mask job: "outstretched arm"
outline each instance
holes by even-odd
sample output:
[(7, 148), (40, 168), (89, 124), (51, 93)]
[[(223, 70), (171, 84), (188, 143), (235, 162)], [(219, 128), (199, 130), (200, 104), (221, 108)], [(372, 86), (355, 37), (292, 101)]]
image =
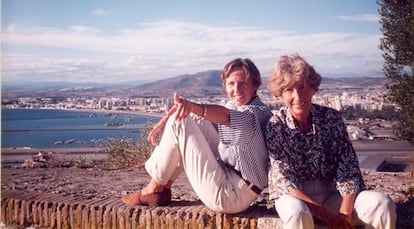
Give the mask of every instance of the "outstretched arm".
[(180, 97), (178, 93), (174, 93), (174, 103), (177, 108), (176, 121), (180, 121), (185, 118), (191, 113), (201, 117), (214, 123), (226, 125), (230, 125), (230, 112), (226, 107), (218, 105), (210, 104), (209, 105), (203, 104), (199, 104), (185, 99)]
[(185, 99), (180, 97), (177, 91), (174, 95), (174, 105), (162, 119), (157, 123), (149, 134), (147, 139), (153, 146), (158, 145), (158, 138), (162, 135), (165, 125), (171, 115), (172, 116), (176, 112), (175, 120), (180, 121), (185, 118), (191, 113), (204, 118), (212, 122), (221, 124), (226, 125), (230, 125), (230, 113), (228, 109), (223, 106), (217, 105), (213, 105), (199, 104)]

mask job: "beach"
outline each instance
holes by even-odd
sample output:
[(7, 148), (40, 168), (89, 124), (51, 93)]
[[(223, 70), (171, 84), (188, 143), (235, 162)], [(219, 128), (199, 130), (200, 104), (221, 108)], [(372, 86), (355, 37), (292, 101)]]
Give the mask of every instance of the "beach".
[(41, 153), (52, 153), (57, 155), (64, 160), (67, 159), (72, 159), (80, 157), (91, 158), (95, 157), (102, 158), (106, 157), (106, 153), (104, 148), (96, 147), (78, 147), (56, 148), (38, 148), (20, 147), (15, 148), (1, 148), (1, 160), (2, 166), (5, 164), (14, 164), (23, 163), (25, 160), (34, 158), (32, 157)]

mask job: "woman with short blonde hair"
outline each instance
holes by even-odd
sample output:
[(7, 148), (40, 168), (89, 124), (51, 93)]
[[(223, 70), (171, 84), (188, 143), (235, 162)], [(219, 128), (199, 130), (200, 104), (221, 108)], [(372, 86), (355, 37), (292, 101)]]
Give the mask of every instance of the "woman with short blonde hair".
[(394, 202), (387, 196), (381, 193), (366, 190), (359, 166), (358, 159), (348, 135), (346, 126), (339, 111), (312, 103), (312, 98), (318, 90), (322, 77), (300, 55), (282, 56), (278, 59), (270, 76), (268, 87), (272, 94), (286, 105), (274, 114), (267, 124), (265, 136), (270, 159), (269, 184), (269, 199), (275, 201), (275, 207), (284, 224), (284, 228), (314, 228), (313, 216), (323, 221), (331, 228), (352, 228), (360, 224), (375, 228), (396, 228), (396, 211)]

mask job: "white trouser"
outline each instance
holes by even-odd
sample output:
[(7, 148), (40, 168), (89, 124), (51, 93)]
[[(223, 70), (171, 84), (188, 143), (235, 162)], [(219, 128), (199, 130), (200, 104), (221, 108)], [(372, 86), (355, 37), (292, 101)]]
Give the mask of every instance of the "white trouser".
[[(362, 191), (357, 196), (354, 206), (353, 220), (355, 225), (365, 225), (365, 228), (386, 229), (392, 229), (396, 228), (396, 207), (394, 202), (386, 195), (378, 192), (370, 191)], [(284, 228), (293, 228), (297, 229), (304, 228), (314, 228), (314, 223), (313, 218), (307, 205), (302, 201), (290, 195), (284, 195), (275, 201), (275, 207), (279, 216), (282, 220)], [(317, 180), (304, 184), (302, 190), (326, 208), (339, 213), (342, 198), (339, 193), (335, 188), (334, 184), (330, 182), (322, 181)]]
[(211, 122), (197, 119), (196, 117), (190, 116), (180, 122), (175, 122), (172, 115), (167, 123), (162, 137), (159, 144), (145, 164), (146, 170), (154, 180), (163, 185), (167, 184), (168, 180), (173, 181), (184, 171), (193, 189), (203, 203), (212, 210), (225, 213), (233, 213), (240, 212), (248, 208), (258, 195), (249, 188), (245, 182), (238, 174), (231, 169), (221, 165), (217, 160), (219, 137), (217, 131)]

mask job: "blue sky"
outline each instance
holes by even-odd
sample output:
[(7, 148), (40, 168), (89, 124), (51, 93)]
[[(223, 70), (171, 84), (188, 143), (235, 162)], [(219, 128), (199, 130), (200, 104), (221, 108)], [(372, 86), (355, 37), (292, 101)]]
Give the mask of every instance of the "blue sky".
[(286, 54), (298, 53), (307, 59), (323, 77), (382, 76), (382, 54), (378, 47), (381, 35), (378, 8), (375, 0), (282, 0), (211, 0), (207, 1), (195, 0), (177, 1), (157, 0), (146, 1), (140, 0), (73, 0), (69, 1), (51, 0), (1, 0), (1, 38), (2, 46), (1, 73), (2, 83), (42, 81), (95, 82), (107, 83), (138, 80), (154, 80), (213, 69), (220, 69), (229, 61), (238, 57), (251, 58), (259, 68), (263, 76), (267, 76), (278, 56)]

